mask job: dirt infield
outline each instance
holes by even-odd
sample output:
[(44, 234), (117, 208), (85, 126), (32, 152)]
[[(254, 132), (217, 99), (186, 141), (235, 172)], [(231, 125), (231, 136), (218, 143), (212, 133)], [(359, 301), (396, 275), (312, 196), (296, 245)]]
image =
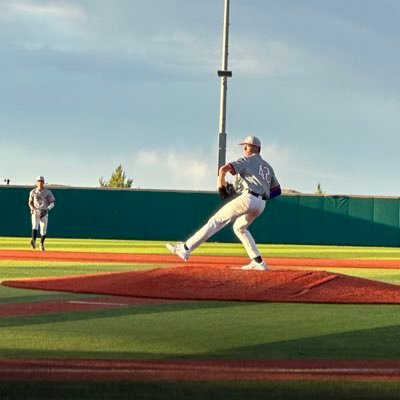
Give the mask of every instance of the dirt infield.
[[(122, 253), (74, 252), (49, 251), (43, 252), (28, 250), (0, 250), (0, 259), (19, 260), (37, 260), (60, 261), (93, 262), (129, 263), (152, 264), (185, 265), (196, 266), (212, 265), (227, 266), (239, 266), (248, 263), (248, 258), (244, 257), (210, 256), (191, 256), (189, 263), (183, 263), (180, 259), (173, 255), (138, 254)], [(267, 262), (270, 267), (283, 268), (360, 268), (371, 268), (400, 269), (400, 260), (381, 260), (339, 259), (297, 258), (278, 258), (268, 257)]]
[[(400, 303), (400, 287), (363, 279), (358, 279), (318, 270), (326, 267), (357, 268), (400, 268), (400, 261), (295, 259), (291, 258), (268, 259), (271, 271), (241, 271), (238, 267), (248, 260), (240, 257), (192, 257), (189, 263), (184, 263), (172, 256), (96, 253), (77, 253), (17, 251), (0, 251), (0, 259), (30, 260), (108, 262), (172, 265), (172, 267), (138, 271), (69, 277), (11, 281), (3, 282), (8, 286), (52, 290), (64, 290), (82, 293), (112, 294), (116, 297), (102, 297), (80, 300), (7, 305), (0, 310), (0, 317), (5, 318), (12, 316), (59, 312), (71, 312), (145, 304), (155, 304), (192, 299), (316, 302), (357, 303)], [(0, 359), (0, 380), (160, 380), (178, 381), (249, 380), (400, 380), (400, 360), (269, 360), (265, 361), (233, 360), (216, 361), (207, 360), (61, 360)], [(221, 293), (217, 298), (214, 293)]]
[[(180, 261), (177, 256), (93, 253), (64, 253), (52, 252), (44, 253), (23, 251), (0, 254), (5, 257), (44, 257), (48, 260), (61, 259), (65, 260), (106, 262), (111, 260), (120, 262), (173, 265), (169, 268), (157, 268), (149, 270), (37, 279), (5, 281), (3, 285), (20, 288), (133, 297), (182, 300), (224, 300), (247, 301), (296, 302), (363, 304), (400, 304), (400, 286), (318, 270), (311, 268), (341, 265), (352, 266), (356, 265), (360, 267), (365, 263), (371, 267), (372, 261), (382, 269), (386, 262), (392, 268), (400, 268), (400, 261), (350, 260), (299, 259), (267, 259), (271, 269), (267, 271), (243, 271), (239, 267), (249, 260), (242, 257), (207, 257), (199, 256), (191, 258), (189, 262)], [(288, 267), (289, 262), (293, 267)]]
[(0, 359), (1, 380), (40, 380), (107, 381), (161, 380), (176, 381), (214, 381), (223, 380), (227, 381), (290, 380), (398, 380), (400, 376), (400, 360), (328, 360), (277, 360), (267, 361), (229, 360), (225, 361), (207, 360), (139, 360), (135, 361), (125, 360), (64, 360)]

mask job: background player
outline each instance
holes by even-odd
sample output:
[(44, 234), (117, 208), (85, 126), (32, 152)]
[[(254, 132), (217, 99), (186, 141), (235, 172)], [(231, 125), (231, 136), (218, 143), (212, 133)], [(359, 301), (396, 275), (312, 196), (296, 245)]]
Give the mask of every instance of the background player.
[(32, 234), (31, 245), (34, 250), (36, 247), (36, 240), (39, 228), (40, 226), (40, 234), (41, 235), (40, 248), (41, 252), (45, 250), (44, 244), (47, 232), (48, 218), (48, 212), (55, 206), (55, 199), (51, 191), (43, 186), (45, 181), (44, 176), (37, 176), (37, 187), (30, 192), (28, 203), (31, 211), (32, 229)]
[(191, 252), (228, 224), (234, 221), (233, 230), (242, 243), (251, 261), (248, 265), (243, 266), (242, 269), (267, 270), (267, 264), (262, 258), (254, 240), (247, 228), (263, 211), (267, 200), (281, 195), (281, 189), (272, 167), (260, 156), (261, 146), (260, 140), (254, 136), (248, 136), (239, 144), (243, 146), (243, 157), (220, 167), (218, 177), (218, 185), (220, 189), (228, 186), (225, 177), (228, 172), (233, 175), (239, 174), (242, 179), (242, 191), (240, 195), (234, 198), (226, 204), (215, 214), (209, 220), (206, 224), (185, 242), (179, 242), (175, 244), (166, 244), (167, 248), (174, 254), (187, 261)]

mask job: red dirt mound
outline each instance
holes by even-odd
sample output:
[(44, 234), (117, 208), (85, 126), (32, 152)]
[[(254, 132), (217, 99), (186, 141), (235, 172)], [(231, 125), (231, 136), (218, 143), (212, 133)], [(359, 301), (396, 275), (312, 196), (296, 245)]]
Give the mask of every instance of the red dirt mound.
[(4, 281), (3, 285), (21, 288), (125, 296), (167, 299), (206, 300), (263, 301), (284, 302), (394, 304), (400, 304), (400, 286), (387, 284), (374, 281), (321, 271), (287, 270), (257, 271), (244, 271), (234, 267), (187, 266), (187, 267), (160, 268), (148, 270), (54, 278), (48, 278), (12, 281)]

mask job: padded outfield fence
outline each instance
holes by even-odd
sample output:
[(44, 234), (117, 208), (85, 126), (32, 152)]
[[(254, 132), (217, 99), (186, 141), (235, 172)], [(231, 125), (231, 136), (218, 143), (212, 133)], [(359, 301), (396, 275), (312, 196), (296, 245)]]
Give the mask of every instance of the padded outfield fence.
[[(152, 240), (183, 240), (205, 223), (210, 215), (220, 207), (221, 203), (216, 192), (163, 191), (134, 189), (83, 188), (57, 187), (49, 186), (56, 198), (56, 207), (50, 212), (49, 236), (63, 238), (98, 238)], [(383, 246), (400, 247), (400, 197), (367, 197), (336, 195), (283, 195), (268, 203), (265, 213), (253, 223), (251, 230), (258, 243)], [(27, 204), (29, 192), (33, 187), (5, 186), (0, 188), (0, 198), (3, 205), (3, 223), (0, 227), (0, 236), (29, 237), (31, 230), (29, 209)], [(231, 229), (225, 228), (210, 240), (221, 242), (237, 242)]]

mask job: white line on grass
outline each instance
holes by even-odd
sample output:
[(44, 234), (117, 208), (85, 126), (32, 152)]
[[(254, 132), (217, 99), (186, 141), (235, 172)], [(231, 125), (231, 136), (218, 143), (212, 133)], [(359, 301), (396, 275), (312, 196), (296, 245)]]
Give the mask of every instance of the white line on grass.
[(127, 306), (130, 304), (124, 303), (118, 303), (102, 302), (86, 301), (82, 301), (72, 300), (67, 302), (75, 304), (95, 305), (104, 305), (121, 306)]

